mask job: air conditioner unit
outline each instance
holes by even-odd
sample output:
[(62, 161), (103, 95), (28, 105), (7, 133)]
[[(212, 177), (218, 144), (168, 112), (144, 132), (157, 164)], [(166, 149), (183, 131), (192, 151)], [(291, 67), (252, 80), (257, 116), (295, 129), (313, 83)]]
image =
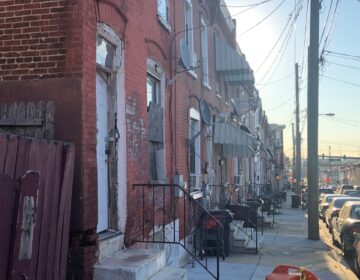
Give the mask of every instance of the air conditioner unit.
[(239, 186), (242, 185), (243, 185), (243, 175), (237, 175), (235, 176), (234, 177), (234, 184)]
[(200, 175), (191, 175), (190, 178), (190, 188), (193, 189), (199, 189), (201, 188), (200, 179)]

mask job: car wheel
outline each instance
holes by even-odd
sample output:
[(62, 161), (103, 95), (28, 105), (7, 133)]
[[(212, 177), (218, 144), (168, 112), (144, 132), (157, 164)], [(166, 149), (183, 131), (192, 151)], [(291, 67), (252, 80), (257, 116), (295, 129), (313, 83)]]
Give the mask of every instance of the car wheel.
[(358, 276), (360, 275), (360, 271), (359, 258), (356, 250), (354, 248), (353, 255), (353, 263), (354, 271)]
[(334, 233), (331, 234), (332, 238), (332, 241), (333, 245), (336, 245), (337, 243), (335, 239)]
[(343, 252), (343, 254), (345, 258), (349, 258), (351, 255), (351, 251), (347, 250), (345, 244), (344, 238), (342, 236), (341, 238), (341, 248)]

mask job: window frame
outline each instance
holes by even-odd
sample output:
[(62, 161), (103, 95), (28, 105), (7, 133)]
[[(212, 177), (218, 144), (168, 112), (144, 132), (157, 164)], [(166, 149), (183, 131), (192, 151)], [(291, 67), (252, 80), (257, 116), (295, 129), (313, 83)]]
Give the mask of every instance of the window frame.
[[(157, 16), (159, 21), (165, 28), (166, 29), (170, 32), (171, 30), (170, 20), (169, 5), (169, 1), (167, 0), (157, 0)], [(164, 1), (165, 9), (165, 16), (163, 13), (161, 3), (158, 2), (163, 1)]]
[[(191, 168), (191, 164), (190, 145), (189, 148), (189, 179), (192, 177), (197, 177), (201, 176), (201, 157), (200, 159), (201, 151), (201, 134), (194, 139), (194, 143), (193, 143), (195, 151), (194, 152), (194, 168), (195, 172), (193, 173), (191, 172), (192, 166)], [(192, 108), (190, 108), (189, 117), (189, 140), (192, 140), (193, 135), (195, 135), (199, 132), (201, 132), (201, 123), (200, 114), (196, 109)], [(195, 120), (197, 127), (198, 130), (194, 131), (194, 134), (192, 131), (192, 125), (191, 125)], [(194, 188), (198, 188), (201, 186), (198, 185), (194, 186), (190, 186)]]
[[(185, 0), (184, 3), (184, 25), (185, 41), (188, 46), (191, 57), (191, 66), (195, 67), (196, 63), (196, 55), (194, 49), (194, 36), (193, 15), (193, 11), (192, 0)], [(193, 73), (194, 74), (195, 74), (193, 70), (188, 71)]]
[(208, 41), (208, 37), (209, 39), (208, 32), (208, 28), (205, 19), (202, 17), (200, 17), (200, 27), (201, 25), (200, 31), (201, 51), (202, 71), (202, 85), (211, 90), (211, 88), (209, 80), (209, 62)]

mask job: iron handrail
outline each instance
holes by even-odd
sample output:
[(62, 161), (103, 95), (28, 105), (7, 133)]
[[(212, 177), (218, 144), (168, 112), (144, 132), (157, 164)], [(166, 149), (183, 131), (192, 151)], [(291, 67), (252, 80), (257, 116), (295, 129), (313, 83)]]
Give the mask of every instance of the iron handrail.
[[(221, 242), (220, 237), (224, 232), (223, 226), (217, 218), (210, 213), (181, 186), (174, 184), (133, 184), (133, 189), (141, 187), (142, 189), (142, 234), (133, 238), (132, 242), (156, 243), (165, 244), (178, 244), (216, 280), (220, 279), (220, 255)], [(203, 255), (203, 249), (207, 249), (200, 246), (200, 259), (197, 249), (198, 244), (197, 235), (203, 226), (202, 220), (210, 219), (216, 223), (216, 272), (211, 271), (208, 265), (208, 258), (207, 254)], [(160, 230), (162, 234), (162, 240), (155, 240), (156, 225), (155, 220), (161, 220)], [(170, 241), (166, 237), (165, 228), (168, 224), (172, 224), (173, 230), (173, 235)], [(193, 235), (194, 240), (192, 250), (187, 245), (187, 236)], [(160, 200), (162, 199), (162, 204), (159, 200), (159, 195), (155, 195), (155, 189), (162, 188), (162, 193)], [(180, 231), (180, 221), (181, 215), (183, 218), (182, 232), (183, 242), (181, 242)], [(176, 220), (179, 219), (179, 235), (176, 239)], [(155, 208), (161, 209), (160, 219), (155, 212)], [(187, 205), (194, 209), (191, 214), (186, 211)], [(170, 209), (171, 213), (170, 217), (165, 218), (166, 212)], [(176, 208), (179, 201), (183, 202), (183, 207)], [(147, 196), (146, 187), (150, 193), (150, 196)], [(187, 230), (188, 223), (190, 223), (190, 230)], [(150, 205), (152, 211), (147, 211)], [(144, 219), (151, 214), (150, 219)], [(165, 198), (169, 196), (169, 201)], [(202, 239), (199, 244), (203, 244)], [(150, 224), (151, 228), (146, 226)], [(149, 237), (152, 232), (152, 238)], [(200, 214), (198, 218), (198, 210)], [(192, 228), (194, 222), (194, 230)], [(187, 220), (187, 215), (190, 216)], [(155, 206), (155, 199), (157, 202)]]

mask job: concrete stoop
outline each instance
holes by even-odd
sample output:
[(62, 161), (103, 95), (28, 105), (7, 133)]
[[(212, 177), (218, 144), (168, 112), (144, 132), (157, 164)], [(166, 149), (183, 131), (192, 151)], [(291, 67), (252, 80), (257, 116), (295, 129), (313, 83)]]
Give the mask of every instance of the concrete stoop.
[(101, 262), (94, 267), (94, 280), (146, 280), (165, 279), (186, 280), (186, 270), (173, 267), (166, 267), (166, 256), (164, 250), (140, 249), (130, 249), (116, 253), (104, 261)]
[(174, 280), (187, 280), (187, 271), (186, 269), (173, 267), (167, 266), (169, 267), (166, 267), (162, 270), (150, 278), (149, 280)]
[[(238, 253), (247, 253), (245, 252), (251, 253), (256, 251), (256, 241), (250, 238), (252, 232), (254, 238), (255, 238), (255, 234), (254, 229), (250, 228), (238, 228), (238, 229), (234, 231), (234, 236), (231, 248), (231, 252)], [(258, 249), (262, 248), (263, 242), (263, 235), (260, 234), (262, 233), (258, 233)]]

